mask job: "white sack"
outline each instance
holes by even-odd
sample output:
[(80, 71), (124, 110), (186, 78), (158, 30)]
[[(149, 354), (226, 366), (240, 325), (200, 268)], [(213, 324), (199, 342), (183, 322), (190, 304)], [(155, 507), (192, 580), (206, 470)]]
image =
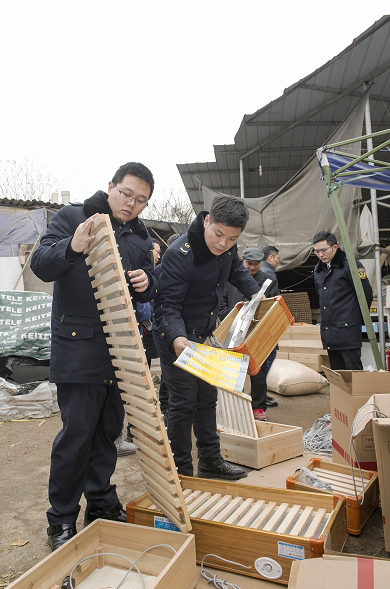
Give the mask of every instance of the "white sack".
[(281, 359), (275, 359), (267, 376), (267, 386), (268, 390), (286, 396), (291, 396), (311, 394), (321, 391), (328, 383), (327, 379), (317, 372), (309, 367), (294, 361)]

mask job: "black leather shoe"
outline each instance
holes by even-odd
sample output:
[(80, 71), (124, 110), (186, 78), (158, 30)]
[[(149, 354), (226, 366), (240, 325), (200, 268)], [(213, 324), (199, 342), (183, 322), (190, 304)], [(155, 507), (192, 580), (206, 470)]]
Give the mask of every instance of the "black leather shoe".
[(122, 522), (127, 523), (127, 516), (125, 511), (124, 511), (120, 502), (110, 507), (106, 508), (98, 508), (91, 506), (87, 505), (85, 512), (84, 519), (84, 526), (88, 525), (98, 518), (109, 520)]
[(56, 550), (77, 534), (76, 525), (74, 524), (59, 524), (61, 525), (51, 526), (47, 527), (47, 532), (50, 546), (52, 552)]
[(279, 403), (278, 402), (271, 399), (266, 399), (266, 406), (269, 407), (278, 407)]
[(245, 469), (241, 467), (234, 466), (227, 462), (222, 458), (214, 458), (200, 457), (198, 464), (198, 477), (214, 479), (237, 480), (246, 477), (247, 473)]

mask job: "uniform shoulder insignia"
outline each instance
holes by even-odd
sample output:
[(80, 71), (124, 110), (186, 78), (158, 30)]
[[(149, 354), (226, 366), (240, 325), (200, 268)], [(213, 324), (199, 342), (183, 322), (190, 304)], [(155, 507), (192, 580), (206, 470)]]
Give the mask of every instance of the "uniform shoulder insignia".
[(190, 253), (191, 248), (190, 244), (187, 242), (185, 242), (179, 249), (178, 251), (184, 255), (188, 255), (189, 251)]
[(364, 267), (359, 267), (358, 269), (359, 275), (362, 281), (363, 280), (367, 278), (367, 276), (366, 271)]

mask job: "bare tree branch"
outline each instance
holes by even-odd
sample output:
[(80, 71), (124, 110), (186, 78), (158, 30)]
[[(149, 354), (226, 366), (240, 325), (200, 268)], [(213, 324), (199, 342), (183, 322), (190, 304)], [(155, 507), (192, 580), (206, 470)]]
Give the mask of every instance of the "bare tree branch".
[(169, 195), (163, 195), (163, 198), (159, 200), (151, 200), (149, 205), (143, 214), (144, 218), (152, 219), (158, 221), (162, 221), (175, 223), (179, 223), (187, 225), (191, 223), (195, 216), (193, 208), (187, 194), (179, 194), (171, 190)]
[(0, 198), (16, 199), (21, 200), (41, 200), (45, 202), (50, 201), (51, 193), (60, 191), (60, 181), (49, 171), (26, 158), (22, 161), (8, 160), (0, 160)]

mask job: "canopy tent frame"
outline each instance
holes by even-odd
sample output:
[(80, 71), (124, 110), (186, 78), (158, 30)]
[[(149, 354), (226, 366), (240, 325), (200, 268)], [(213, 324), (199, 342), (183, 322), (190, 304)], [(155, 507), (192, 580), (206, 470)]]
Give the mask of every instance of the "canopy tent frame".
[[(390, 129), (370, 134), (324, 146), (317, 151), (324, 179), (327, 185), (328, 196), (331, 202), (342, 239), (362, 315), (378, 371), (384, 368), (384, 331), (380, 331), (381, 351), (379, 349), (370, 314), (356, 263), (344, 217), (336, 191), (344, 184), (348, 182), (349, 177), (361, 174), (361, 170), (352, 172), (347, 170), (356, 163), (363, 162), (370, 164), (369, 172), (373, 173), (375, 169), (381, 171), (390, 169), (390, 164), (370, 159), (374, 153), (390, 144), (390, 139), (375, 148), (370, 149), (364, 154), (355, 158), (350, 154), (338, 152), (338, 155), (347, 156), (351, 161), (332, 172), (326, 157), (322, 157), (328, 150), (336, 154), (335, 148), (365, 140), (369, 141), (376, 137), (390, 133)], [(381, 301), (381, 275), (377, 271), (377, 293)], [(377, 216), (373, 216), (373, 225), (377, 224)], [(379, 235), (378, 228), (373, 227), (375, 235)], [(348, 179), (336, 182), (337, 177)], [(379, 248), (379, 243), (373, 245)], [(383, 332), (383, 342), (381, 336)]]

